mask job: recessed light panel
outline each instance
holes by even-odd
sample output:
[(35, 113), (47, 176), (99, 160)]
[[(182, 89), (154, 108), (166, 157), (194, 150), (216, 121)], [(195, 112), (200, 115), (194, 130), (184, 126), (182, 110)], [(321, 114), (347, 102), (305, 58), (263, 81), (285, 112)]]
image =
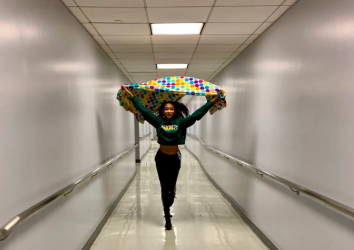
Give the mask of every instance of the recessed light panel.
[(203, 26), (203, 23), (167, 23), (163, 24), (151, 24), (152, 30), (152, 34), (155, 35), (176, 35), (197, 34), (199, 35)]
[(187, 68), (188, 64), (157, 64), (157, 68), (160, 69), (183, 69)]

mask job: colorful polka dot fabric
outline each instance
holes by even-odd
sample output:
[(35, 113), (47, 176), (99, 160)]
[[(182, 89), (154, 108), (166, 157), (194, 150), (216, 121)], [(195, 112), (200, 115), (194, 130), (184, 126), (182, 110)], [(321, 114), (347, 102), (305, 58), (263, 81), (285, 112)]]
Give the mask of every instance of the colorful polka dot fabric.
[[(207, 100), (211, 100), (216, 95), (220, 95), (220, 100), (208, 111), (212, 114), (226, 107), (225, 91), (218, 86), (204, 80), (192, 77), (184, 76), (172, 76), (170, 77), (166, 77), (153, 80), (139, 84), (131, 84), (123, 85), (130, 91), (141, 101), (141, 103), (153, 113), (156, 112), (164, 101), (177, 101), (181, 98), (186, 95), (205, 96)], [(132, 102), (127, 98), (127, 94), (123, 91), (119, 90), (117, 95), (117, 99), (122, 107), (126, 110), (132, 112), (136, 117), (139, 122), (144, 123), (144, 119), (140, 112), (136, 110)]]

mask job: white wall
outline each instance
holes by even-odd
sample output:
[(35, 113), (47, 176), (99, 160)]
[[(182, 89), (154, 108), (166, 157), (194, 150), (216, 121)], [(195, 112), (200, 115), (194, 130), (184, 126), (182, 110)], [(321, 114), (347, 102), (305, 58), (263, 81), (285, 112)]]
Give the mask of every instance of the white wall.
[[(121, 108), (115, 98), (119, 86), (128, 81), (111, 60), (73, 16), (59, 0), (40, 0), (34, 1), (20, 0), (18, 1), (1, 1), (0, 6), (0, 177), (0, 225), (4, 224), (14, 216), (39, 201), (97, 167), (106, 160), (128, 148), (134, 144), (134, 133), (133, 116)], [(119, 194), (135, 170), (134, 155), (131, 154), (107, 172), (103, 173), (92, 182), (82, 186), (68, 197), (55, 202), (46, 209), (19, 226), (6, 241), (0, 243), (0, 249), (12, 250), (35, 249), (39, 250), (80, 249), (106, 211), (109, 203)]]
[[(301, 0), (278, 21), (216, 77), (211, 81), (226, 90), (228, 108), (211, 116), (207, 114), (201, 123), (197, 124), (189, 131), (200, 136), (211, 146), (255, 165), (260, 168), (302, 185), (354, 208), (353, 190), (354, 163), (354, 129), (353, 103), (354, 97), (354, 72), (352, 68), (354, 55), (354, 20), (353, 16), (354, 2), (350, 0)], [(297, 196), (287, 188), (261, 177), (256, 174), (230, 164), (204, 150), (200, 144), (192, 139), (188, 139), (187, 144), (199, 157), (208, 171), (224, 190), (228, 192), (262, 231), (281, 249), (292, 250), (305, 249), (318, 250), (354, 249), (354, 220), (334, 211), (308, 198), (304, 195)], [(190, 106), (192, 111), (206, 101), (195, 97)]]
[[(139, 123), (139, 134), (140, 140), (139, 138), (140, 145), (139, 143), (140, 149), (140, 159), (144, 156), (149, 149), (151, 144), (152, 134), (152, 130), (155, 130), (155, 128), (151, 126), (148, 122), (145, 121), (144, 124)], [(145, 135), (150, 134), (150, 136), (147, 136)]]

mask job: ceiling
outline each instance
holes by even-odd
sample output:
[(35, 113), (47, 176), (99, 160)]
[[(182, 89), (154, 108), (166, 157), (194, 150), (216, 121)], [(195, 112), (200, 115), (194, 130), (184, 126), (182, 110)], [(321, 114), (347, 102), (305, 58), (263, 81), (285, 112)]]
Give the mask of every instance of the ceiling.
[[(139, 83), (158, 78), (175, 75), (185, 75), (210, 81), (215, 76), (232, 61), (294, 4), (298, 0), (61, 0), (63, 2), (126, 76), (134, 83)], [(205, 23), (201, 35), (151, 35), (150, 23), (193, 23), (192, 22)], [(172, 64), (185, 63), (189, 64), (188, 69), (156, 69), (156, 63)]]

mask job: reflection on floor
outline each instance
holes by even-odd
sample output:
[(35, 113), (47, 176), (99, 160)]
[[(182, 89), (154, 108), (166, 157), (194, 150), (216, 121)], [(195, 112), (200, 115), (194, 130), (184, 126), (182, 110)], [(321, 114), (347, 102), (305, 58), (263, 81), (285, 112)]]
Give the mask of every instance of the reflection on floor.
[(182, 165), (177, 185), (177, 198), (174, 205), (171, 209), (173, 216), (172, 221), (174, 229), (170, 231), (165, 231), (160, 192), (160, 187), (155, 165), (154, 158), (159, 145), (155, 141), (138, 168), (138, 174), (99, 235), (91, 249), (96, 250), (116, 250), (120, 249), (129, 250), (151, 249), (156, 250), (162, 249), (167, 250), (181, 249), (185, 250), (194, 249), (212, 250), (223, 249), (249, 249), (254, 250), (267, 249), (263, 244), (241, 219), (229, 204), (207, 179), (195, 158), (185, 149), (181, 146), (182, 160)]

